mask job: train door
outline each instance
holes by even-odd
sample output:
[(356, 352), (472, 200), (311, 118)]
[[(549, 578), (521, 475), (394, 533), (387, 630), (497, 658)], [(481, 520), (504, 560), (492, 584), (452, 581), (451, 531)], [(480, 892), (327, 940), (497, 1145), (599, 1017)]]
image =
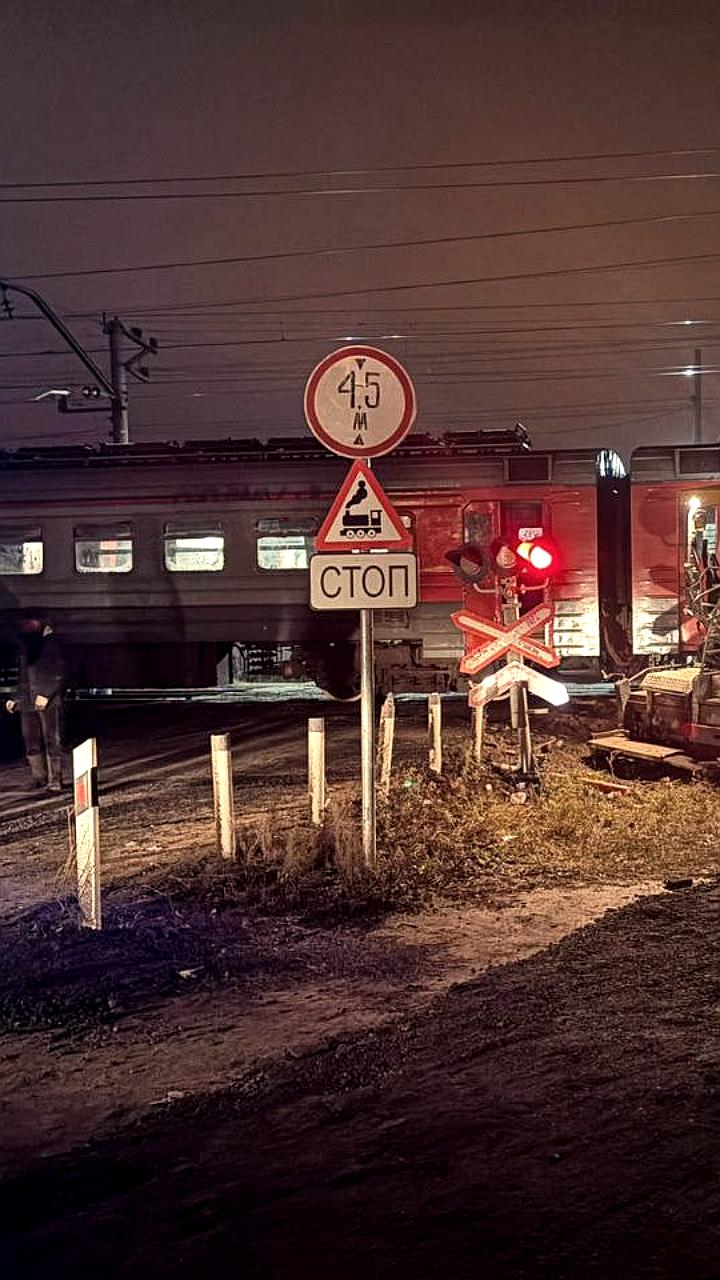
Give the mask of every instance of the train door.
[(703, 632), (711, 613), (720, 600), (720, 565), (718, 559), (718, 518), (720, 511), (720, 490), (705, 490), (700, 494), (680, 495), (680, 526), (682, 533), (682, 546), (685, 614), (689, 620), (683, 626), (683, 648), (693, 647), (701, 637), (696, 631)]

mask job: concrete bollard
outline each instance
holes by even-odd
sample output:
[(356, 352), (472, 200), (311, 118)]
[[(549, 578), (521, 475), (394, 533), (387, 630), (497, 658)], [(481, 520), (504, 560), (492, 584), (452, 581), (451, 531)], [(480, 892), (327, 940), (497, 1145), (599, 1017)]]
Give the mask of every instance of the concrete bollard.
[(231, 745), (230, 734), (211, 734), (211, 770), (212, 774), (215, 823), (218, 853), (225, 858), (233, 858), (236, 852), (236, 837)]
[(428, 701), (429, 764), (430, 771), (438, 775), (442, 774), (442, 712), (441, 695), (436, 692), (429, 694)]
[(100, 873), (99, 820), (97, 774), (97, 740), (90, 737), (73, 750), (74, 802), (76, 856), (78, 897), (81, 922), (84, 927), (100, 930), (102, 923)]
[(395, 724), (395, 705), (394, 696), (391, 691), (384, 700), (381, 711), (379, 737), (378, 760), (378, 783), (380, 792), (386, 796), (389, 794), (391, 779)]
[(311, 718), (308, 722), (308, 789), (310, 816), (312, 824), (318, 826), (322, 824), (326, 807), (325, 733), (325, 722), (323, 718)]

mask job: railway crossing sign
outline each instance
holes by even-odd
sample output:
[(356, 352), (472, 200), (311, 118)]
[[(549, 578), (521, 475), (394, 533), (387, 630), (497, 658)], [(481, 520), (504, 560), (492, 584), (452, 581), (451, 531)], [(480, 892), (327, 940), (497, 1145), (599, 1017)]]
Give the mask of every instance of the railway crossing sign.
[(403, 366), (389, 354), (367, 345), (349, 345), (326, 356), (313, 370), (305, 386), (304, 407), (306, 420), (313, 434), (331, 451), (350, 458), (369, 458), (385, 454), (398, 445), (412, 427), (416, 414), (416, 399), (413, 385)]
[(409, 551), (412, 547), (412, 537), (369, 467), (362, 460), (356, 460), (351, 467), (315, 539), (316, 551), (380, 550)]
[(417, 565), (408, 531), (371, 473), (369, 459), (388, 453), (404, 439), (416, 417), (415, 389), (405, 369), (391, 355), (367, 345), (348, 345), (328, 355), (313, 369), (304, 389), (305, 420), (315, 437), (332, 452), (356, 460), (315, 541), (318, 552), (349, 552), (350, 554), (321, 554), (310, 559), (311, 607), (318, 609), (358, 609), (360, 625), (360, 738), (363, 854), (366, 867), (376, 865), (376, 840), (373, 610), (380, 608), (412, 608), (417, 602)]
[(530, 692), (553, 706), (565, 705), (569, 700), (568, 688), (559, 681), (555, 680), (532, 668), (514, 661), (508, 663), (496, 672), (484, 678), (481, 682), (471, 685), (468, 700), (471, 707), (480, 707), (500, 696), (515, 686), (525, 684)]
[(549, 669), (560, 664), (560, 658), (554, 649), (537, 639), (533, 638), (531, 633), (552, 621), (554, 610), (552, 604), (544, 603), (537, 606), (508, 626), (503, 625), (464, 609), (451, 614), (451, 619), (455, 626), (465, 632), (468, 650), (460, 663), (460, 671), (465, 674), (474, 674), (511, 652)]
[(380, 609), (412, 609), (417, 604), (417, 564), (415, 555), (404, 553), (393, 553), (359, 556), (351, 553), (343, 555), (315, 555), (310, 561), (311, 608), (321, 610)]

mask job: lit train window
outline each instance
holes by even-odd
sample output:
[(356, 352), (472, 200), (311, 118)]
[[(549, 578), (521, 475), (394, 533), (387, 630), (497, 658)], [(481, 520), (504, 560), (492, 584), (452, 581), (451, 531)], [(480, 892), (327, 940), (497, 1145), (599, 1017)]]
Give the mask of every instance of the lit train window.
[(129, 525), (120, 524), (112, 526), (77, 526), (74, 531), (75, 568), (78, 573), (130, 573), (133, 567), (133, 548), (132, 531)]
[(43, 552), (42, 531), (38, 528), (16, 528), (0, 527), (0, 575), (33, 575), (43, 573)]
[(225, 542), (223, 526), (215, 523), (205, 524), (201, 527), (190, 527), (186, 524), (168, 523), (165, 527), (164, 552), (166, 569), (172, 572), (211, 572), (223, 570), (225, 561)]
[(257, 563), (259, 568), (266, 570), (307, 570), (314, 547), (314, 535), (318, 527), (316, 519), (311, 517), (288, 519), (276, 517), (258, 520), (256, 524), (257, 536)]
[(270, 570), (307, 570), (313, 549), (313, 537), (304, 534), (263, 535), (257, 539), (257, 563), (260, 568)]

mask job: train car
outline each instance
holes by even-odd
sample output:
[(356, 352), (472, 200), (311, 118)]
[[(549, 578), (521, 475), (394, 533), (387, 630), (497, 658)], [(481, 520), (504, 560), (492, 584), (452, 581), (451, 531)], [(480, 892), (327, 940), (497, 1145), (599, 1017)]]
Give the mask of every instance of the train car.
[(686, 659), (697, 653), (704, 640), (707, 619), (720, 597), (720, 570), (718, 566), (718, 514), (720, 510), (720, 445), (686, 445), (678, 446), (646, 446), (634, 450), (631, 460), (631, 535), (633, 652), (646, 658), (648, 664), (673, 658)]
[[(351, 693), (355, 682), (356, 614), (314, 613), (309, 608), (308, 566), (315, 534), (342, 481), (347, 465), (307, 437), (256, 442), (231, 441), (21, 450), (0, 454), (0, 610), (8, 643), (18, 609), (37, 606), (52, 619), (69, 646), (74, 686), (85, 688), (196, 687), (231, 681), (234, 655), (262, 654), (286, 673), (306, 672), (338, 697)], [(454, 689), (463, 642), (449, 616), (462, 600), (462, 589), (446, 557), (449, 549), (468, 542), (486, 545), (496, 536), (518, 539), (521, 528), (540, 528), (562, 547), (562, 568), (549, 587), (557, 608), (552, 640), (568, 664), (588, 665), (600, 655), (596, 489), (598, 458), (596, 450), (531, 452), (523, 431), (449, 433), (439, 440), (413, 433), (394, 453), (377, 461), (377, 474), (411, 532), (419, 563), (419, 603), (416, 609), (376, 614), (378, 685), (383, 689)], [(497, 606), (493, 584), (474, 597), (475, 607), (491, 616)]]

